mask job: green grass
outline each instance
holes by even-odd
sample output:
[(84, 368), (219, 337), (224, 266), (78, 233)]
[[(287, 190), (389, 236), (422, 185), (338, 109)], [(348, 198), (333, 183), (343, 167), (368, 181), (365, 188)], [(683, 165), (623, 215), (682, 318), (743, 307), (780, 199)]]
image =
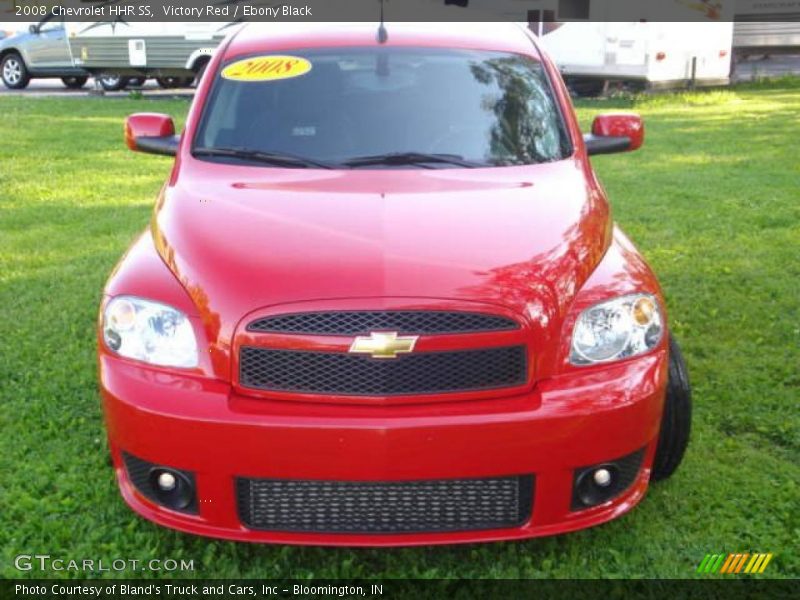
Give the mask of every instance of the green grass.
[(173, 532), (138, 518), (123, 504), (106, 461), (105, 437), (96, 384), (94, 329), (99, 294), (109, 271), (149, 218), (155, 194), (170, 170), (169, 160), (133, 154), (122, 148), (122, 119), (127, 113), (146, 110), (168, 112), (182, 119), (189, 105), (183, 100), (0, 98), (0, 417), (0, 576), (17, 577), (12, 561), (15, 555), (40, 553), (67, 558), (195, 559), (195, 576), (289, 577), (691, 577), (705, 553), (745, 551), (775, 552), (767, 576), (799, 576), (800, 417), (797, 409), (800, 380), (800, 177), (797, 144), (800, 134), (800, 85), (787, 81), (715, 92), (580, 102), (578, 110), (583, 125), (603, 109), (636, 108), (647, 120), (647, 143), (639, 153), (597, 158), (594, 162), (612, 200), (615, 217), (651, 262), (665, 289), (673, 330), (682, 343), (695, 389), (694, 433), (684, 465), (670, 481), (654, 486), (641, 506), (615, 522), (570, 535), (513, 543), (392, 550), (300, 548), (218, 542)]

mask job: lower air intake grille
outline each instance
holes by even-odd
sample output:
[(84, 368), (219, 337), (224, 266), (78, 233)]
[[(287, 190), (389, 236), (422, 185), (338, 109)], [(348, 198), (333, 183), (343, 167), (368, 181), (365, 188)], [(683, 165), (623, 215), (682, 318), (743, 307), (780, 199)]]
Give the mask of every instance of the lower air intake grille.
[(406, 394), (411, 395), (493, 389), (523, 385), (527, 378), (527, 360), (525, 346), (506, 347), (448, 352), (432, 352), (404, 355), (392, 360), (378, 360), (368, 357), (346, 353), (282, 350), (243, 346), (240, 357), (240, 384), (248, 388), (299, 393), (381, 396)]
[(391, 482), (357, 482), (257, 479), (237, 478), (238, 509), (241, 521), (250, 529), (303, 532), (378, 534), (462, 531), (518, 527), (525, 523), (531, 515), (534, 480), (533, 475), (499, 478), (434, 480)]

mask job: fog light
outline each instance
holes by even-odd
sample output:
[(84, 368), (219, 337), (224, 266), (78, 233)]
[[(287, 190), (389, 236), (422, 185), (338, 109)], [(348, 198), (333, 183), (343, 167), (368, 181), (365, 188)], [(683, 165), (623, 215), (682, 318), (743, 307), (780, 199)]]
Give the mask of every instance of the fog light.
[(169, 491), (173, 490), (176, 486), (176, 481), (175, 476), (170, 473), (165, 471), (160, 474), (157, 481), (160, 490), (165, 491)]
[(123, 451), (122, 456), (127, 474), (130, 482), (140, 494), (152, 502), (185, 513), (194, 514), (198, 513), (198, 504), (196, 494), (195, 474), (191, 471), (174, 468), (149, 462), (131, 455)]
[(644, 455), (644, 449), (640, 449), (632, 454), (600, 463), (579, 468), (574, 471), (573, 492), (571, 507), (573, 511), (582, 510), (603, 504), (613, 499), (621, 494), (631, 486), (640, 474)]
[(578, 475), (575, 487), (575, 493), (576, 499), (582, 505), (586, 507), (601, 504), (605, 502), (615, 495), (618, 469), (615, 465), (611, 463), (587, 469)]
[(608, 469), (601, 468), (594, 471), (593, 479), (595, 484), (601, 487), (607, 487), (611, 484), (612, 480), (612, 476)]
[(186, 509), (194, 502), (195, 494), (193, 483), (188, 477), (179, 471), (160, 467), (155, 467), (150, 470), (149, 481), (152, 492), (158, 502), (166, 507), (178, 510)]

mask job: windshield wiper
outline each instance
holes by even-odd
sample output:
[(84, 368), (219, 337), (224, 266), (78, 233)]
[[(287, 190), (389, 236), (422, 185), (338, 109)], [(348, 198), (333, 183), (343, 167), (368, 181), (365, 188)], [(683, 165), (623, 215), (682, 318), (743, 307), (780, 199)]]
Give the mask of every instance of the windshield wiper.
[(281, 152), (274, 152), (235, 147), (197, 147), (191, 152), (194, 156), (217, 157), (227, 157), (280, 166), (309, 168), (313, 167), (327, 169), (335, 169), (337, 165), (302, 156)]
[(342, 164), (349, 167), (356, 167), (378, 165), (418, 165), (427, 168), (436, 168), (429, 165), (434, 163), (454, 165), (467, 168), (477, 168), (485, 165), (469, 161), (458, 155), (450, 154), (438, 154), (415, 152), (396, 152), (367, 156), (357, 157), (344, 161)]

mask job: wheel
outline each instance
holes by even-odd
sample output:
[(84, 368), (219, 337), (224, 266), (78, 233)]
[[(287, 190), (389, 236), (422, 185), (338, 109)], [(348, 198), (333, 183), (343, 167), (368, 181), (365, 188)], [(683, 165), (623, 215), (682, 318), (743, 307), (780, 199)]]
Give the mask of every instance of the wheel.
[(88, 81), (88, 77), (84, 76), (73, 76), (69, 77), (65, 77), (61, 78), (62, 81), (67, 88), (72, 89), (79, 89), (83, 87), (86, 83)]
[(190, 86), (195, 77), (174, 77), (170, 76), (168, 77), (161, 77), (156, 79), (157, 84), (163, 89), (171, 89)]
[(128, 84), (129, 78), (111, 74), (104, 74), (99, 77), (100, 83), (104, 90), (109, 91), (118, 91), (123, 89)]
[(169, 89), (177, 87), (179, 78), (173, 77), (160, 77), (156, 79), (157, 84), (163, 89)]
[(669, 342), (669, 354), (668, 381), (660, 434), (652, 471), (652, 480), (657, 481), (665, 479), (672, 475), (681, 463), (687, 447), (690, 435), (692, 406), (691, 399), (691, 389), (686, 364), (677, 342), (670, 335)]
[(127, 87), (142, 87), (145, 83), (147, 78), (143, 77), (131, 77), (127, 83)]
[(0, 75), (5, 86), (10, 89), (24, 89), (28, 84), (30, 80), (30, 75), (22, 58), (18, 53), (13, 52), (6, 55), (0, 63)]

